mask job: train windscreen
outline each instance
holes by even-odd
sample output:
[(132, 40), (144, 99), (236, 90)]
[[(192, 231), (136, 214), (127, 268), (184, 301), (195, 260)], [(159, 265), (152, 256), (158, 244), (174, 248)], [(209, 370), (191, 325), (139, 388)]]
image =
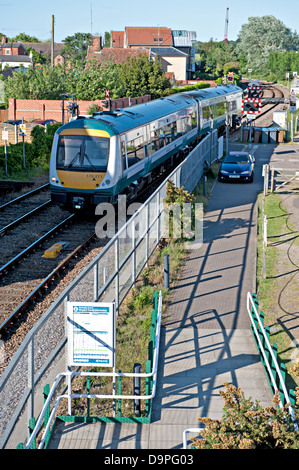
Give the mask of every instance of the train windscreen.
[(109, 152), (109, 139), (104, 137), (84, 136), (77, 135), (73, 136), (59, 136), (57, 159), (57, 169), (63, 170), (100, 171), (106, 171), (107, 169)]

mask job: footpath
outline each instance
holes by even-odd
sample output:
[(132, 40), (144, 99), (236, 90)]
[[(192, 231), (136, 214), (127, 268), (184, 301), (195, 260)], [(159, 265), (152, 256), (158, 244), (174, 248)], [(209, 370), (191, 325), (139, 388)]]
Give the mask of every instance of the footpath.
[[(182, 270), (180, 280), (171, 293), (169, 304), (163, 317), (161, 336), (158, 385), (156, 396), (153, 403), (151, 424), (88, 423), (62, 423), (56, 426), (48, 449), (183, 449), (183, 432), (190, 428), (199, 427), (198, 417), (221, 418), (224, 402), (219, 394), (224, 382), (240, 387), (248, 398), (259, 401), (262, 406), (273, 405), (272, 396), (250, 328), (250, 321), (246, 305), (247, 292), (255, 292), (257, 223), (257, 196), (263, 187), (262, 165), (269, 162), (274, 146), (235, 143), (230, 142), (230, 150), (249, 150), (256, 156), (255, 181), (251, 184), (227, 184), (216, 182), (204, 216), (202, 246), (191, 250)], [(188, 433), (188, 448), (190, 448), (190, 438), (197, 435), (193, 433)]]

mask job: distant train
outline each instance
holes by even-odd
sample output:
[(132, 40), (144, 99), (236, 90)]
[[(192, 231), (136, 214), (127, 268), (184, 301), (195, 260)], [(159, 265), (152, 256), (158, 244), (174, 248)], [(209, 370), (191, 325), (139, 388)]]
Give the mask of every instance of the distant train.
[(130, 198), (134, 198), (142, 186), (151, 182), (162, 166), (172, 161), (174, 157), (189, 144), (197, 141), (213, 129), (223, 128), (227, 119), (230, 125), (234, 125), (234, 120), (241, 115), (242, 89), (234, 85), (226, 85), (180, 93), (131, 107), (108, 112), (95, 113), (91, 116), (80, 116), (59, 128), (54, 137), (50, 165), (50, 183), (51, 197), (53, 201), (67, 207), (78, 210), (95, 206), (102, 202), (117, 202), (118, 194), (125, 194)]

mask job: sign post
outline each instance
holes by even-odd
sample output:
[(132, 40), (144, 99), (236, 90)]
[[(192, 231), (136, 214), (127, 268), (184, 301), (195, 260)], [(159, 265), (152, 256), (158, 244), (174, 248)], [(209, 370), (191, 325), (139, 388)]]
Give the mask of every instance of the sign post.
[(293, 141), (293, 136), (294, 132), (293, 131), (293, 114), (295, 114), (297, 110), (297, 105), (296, 101), (297, 99), (296, 94), (293, 89), (292, 91), (289, 98), (289, 111), (291, 114), (291, 141)]
[(4, 131), (2, 131), (2, 140), (4, 140), (5, 154), (5, 172), (7, 175), (7, 149), (8, 133), (7, 129), (5, 126)]
[(27, 167), (26, 166), (25, 161), (25, 142), (24, 138), (26, 135), (26, 125), (24, 124), (24, 120), (22, 117), (22, 123), (20, 125), (20, 136), (22, 136), (23, 150), (23, 168)]

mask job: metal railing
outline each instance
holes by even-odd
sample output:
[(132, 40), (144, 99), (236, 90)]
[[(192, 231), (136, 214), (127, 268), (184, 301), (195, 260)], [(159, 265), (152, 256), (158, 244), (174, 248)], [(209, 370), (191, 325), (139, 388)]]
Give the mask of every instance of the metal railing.
[(35, 398), (41, 396), (44, 385), (52, 382), (60, 372), (65, 369), (65, 352), (67, 344), (66, 323), (66, 302), (73, 302), (115, 302), (117, 311), (163, 236), (164, 232), (164, 202), (167, 182), (170, 178), (177, 187), (183, 186), (191, 193), (202, 178), (205, 166), (218, 159), (218, 143), (217, 130), (205, 137), (120, 230), (106, 245), (97, 256), (66, 288), (52, 304), (26, 337), (0, 378), (0, 448), (15, 448), (21, 440), (18, 434), (17, 438), (13, 431), (22, 416), (27, 424), (22, 424), (22, 428), (28, 432), (28, 423), (42, 408), (43, 404)]
[(290, 403), (294, 403), (294, 394), (292, 390), (290, 394), (286, 388), (284, 375), (281, 370), (286, 368), (283, 364), (279, 365), (277, 358), (276, 345), (271, 346), (269, 336), (270, 338), (270, 332), (268, 327), (264, 327), (263, 318), (263, 312), (258, 313), (258, 302), (256, 296), (252, 295), (248, 291), (247, 298), (247, 311), (250, 317), (251, 323), (251, 327), (261, 358), (273, 394), (278, 391), (280, 398), (279, 405), (282, 409), (286, 405), (288, 405), (288, 410), (297, 431), (298, 427), (296, 421), (293, 407)]

